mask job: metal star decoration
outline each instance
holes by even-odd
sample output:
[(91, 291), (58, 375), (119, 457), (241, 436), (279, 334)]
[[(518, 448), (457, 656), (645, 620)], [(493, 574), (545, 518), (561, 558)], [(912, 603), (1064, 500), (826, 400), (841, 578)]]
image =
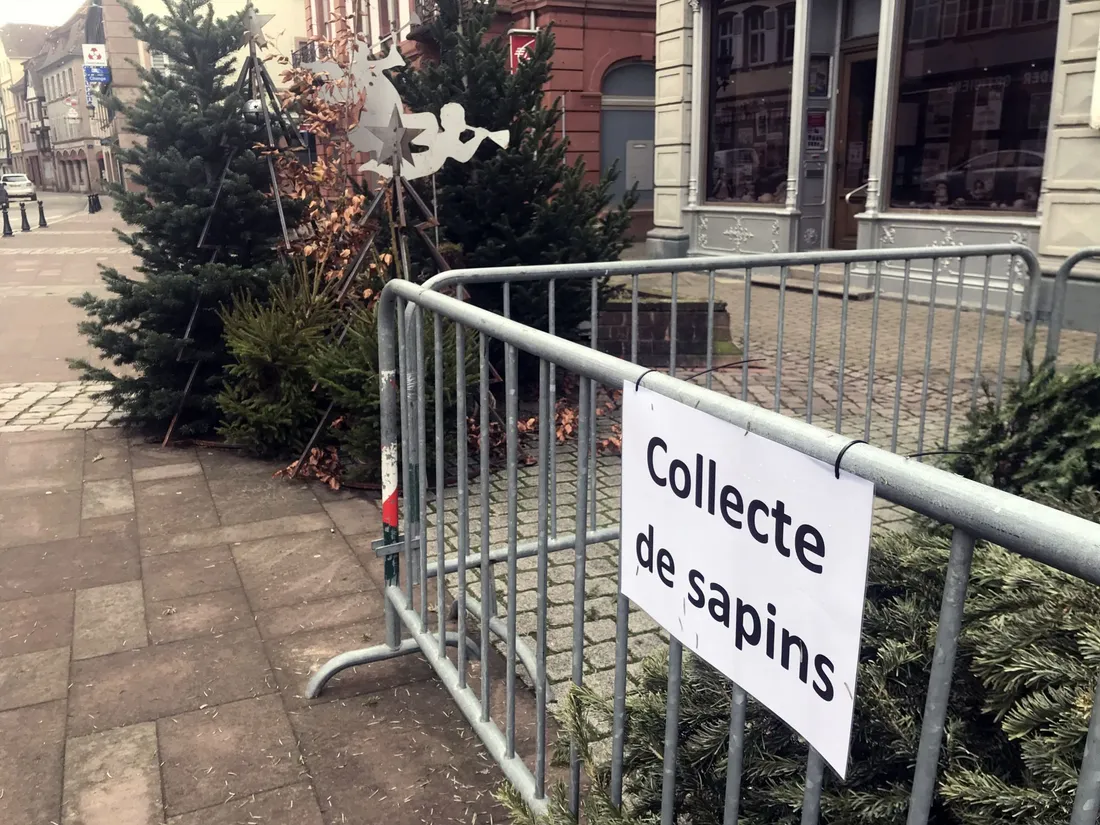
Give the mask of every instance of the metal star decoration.
[(250, 9), (245, 17), (246, 29), (242, 37), (242, 46), (247, 46), (250, 42), (254, 42), (258, 48), (264, 48), (269, 44), (263, 32), (263, 27), (273, 19), (274, 15), (269, 14), (265, 15), (258, 14), (254, 9)]
[(405, 127), (402, 123), (400, 110), (396, 107), (391, 111), (389, 123), (379, 126), (367, 126), (368, 131), (378, 138), (381, 146), (376, 155), (376, 161), (380, 164), (388, 160), (392, 163), (394, 159), (411, 161), (413, 152), (411, 142), (424, 130)]

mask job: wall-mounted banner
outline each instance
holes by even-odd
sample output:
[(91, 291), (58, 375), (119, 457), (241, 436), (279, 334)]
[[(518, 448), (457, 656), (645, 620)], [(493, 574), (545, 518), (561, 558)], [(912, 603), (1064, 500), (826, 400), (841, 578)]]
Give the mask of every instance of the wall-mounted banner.
[(728, 676), (802, 735), (843, 778), (847, 771), (874, 496), (874, 484), (845, 473), (836, 478), (834, 468), (704, 413), (628, 383), (624, 383), (621, 547), (622, 591), (682, 643)]
[(83, 58), (83, 64), (87, 66), (104, 67), (108, 66), (107, 57), (105, 47), (101, 44), (82, 44)]
[(510, 55), (510, 69), (513, 74), (517, 71), (519, 64), (529, 59), (537, 38), (537, 32), (532, 30), (510, 30), (508, 34)]
[(84, 76), (86, 83), (93, 84), (109, 84), (111, 81), (111, 68), (103, 66), (92, 66), (84, 65), (83, 70)]

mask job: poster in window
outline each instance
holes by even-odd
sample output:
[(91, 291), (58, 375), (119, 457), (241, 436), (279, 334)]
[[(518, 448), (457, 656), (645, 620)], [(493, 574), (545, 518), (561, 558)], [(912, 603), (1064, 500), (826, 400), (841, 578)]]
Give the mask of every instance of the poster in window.
[(768, 139), (771, 141), (782, 140), (786, 131), (786, 123), (785, 110), (781, 108), (771, 108), (768, 113)]
[(1028, 130), (1047, 130), (1049, 115), (1051, 104), (1051, 97), (1049, 93), (1045, 94), (1032, 94), (1029, 99), (1028, 119), (1027, 126)]
[(953, 117), (954, 101), (954, 94), (952, 89), (947, 88), (928, 91), (927, 104), (925, 115), (925, 139), (942, 139), (950, 137)]
[(928, 143), (923, 148), (920, 175), (922, 190), (933, 191), (937, 182), (934, 178), (948, 170), (950, 144), (946, 143)]
[(1004, 91), (1003, 87), (999, 85), (984, 85), (977, 88), (975, 92), (975, 98), (973, 124), (973, 131), (994, 131), (1000, 129)]
[(807, 95), (812, 98), (826, 98), (830, 96), (829, 85), (831, 55), (811, 55), (809, 62)]

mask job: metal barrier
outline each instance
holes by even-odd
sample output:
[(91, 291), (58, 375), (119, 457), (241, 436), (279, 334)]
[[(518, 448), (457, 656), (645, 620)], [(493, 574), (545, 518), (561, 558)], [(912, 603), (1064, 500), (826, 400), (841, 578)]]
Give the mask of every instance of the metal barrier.
[[(775, 368), (771, 404), (775, 412), (792, 406), (784, 396), (786, 306), (794, 267), (813, 270), (808, 285), (811, 291), (805, 398), (799, 412), (809, 424), (821, 418), (821, 405), (833, 414), (831, 424), (839, 433), (845, 427), (846, 384), (865, 382), (862, 438), (871, 442), (876, 390), (892, 392), (892, 412), (883, 423), (889, 430), (890, 449), (897, 452), (905, 375), (912, 370), (906, 363), (906, 344), (917, 337), (908, 331), (908, 320), (918, 302), (925, 306), (922, 369), (915, 384), (920, 387), (919, 426), (915, 441), (907, 451), (923, 453), (928, 432), (931, 394), (943, 402), (942, 449), (949, 447), (958, 383), (966, 380), (959, 363), (964, 284), (980, 291), (974, 346), (969, 398), (970, 409), (978, 403), (980, 387), (988, 383), (998, 405), (1003, 397), (1012, 334), (1011, 313), (989, 310), (994, 261), (1003, 260), (1007, 279), (1002, 286), (1010, 296), (1018, 289), (1024, 290), (1018, 376), (1023, 379), (1038, 327), (1041, 272), (1034, 251), (1018, 244), (829, 251), (543, 266), (469, 269), (446, 272), (425, 281), (425, 288), (441, 291), (466, 285), (501, 283), (503, 314), (509, 318), (509, 287), (517, 283), (546, 282), (548, 294), (548, 333), (556, 334), (555, 287), (558, 281), (577, 279), (592, 281), (589, 346), (599, 349), (597, 283), (604, 278), (630, 278), (631, 360), (637, 363), (639, 348), (639, 278), (648, 275), (667, 276), (670, 294), (669, 375), (677, 375), (677, 310), (686, 278), (705, 279), (707, 309), (705, 384), (710, 388), (715, 370), (715, 313), (716, 285), (734, 277), (743, 283), (739, 388), (733, 388), (744, 402), (749, 400), (753, 358)], [(824, 297), (823, 267), (841, 267), (839, 301), (828, 301), (840, 331), (837, 352), (824, 354), (825, 364), (835, 373), (832, 398), (823, 393), (816, 411), (822, 354), (818, 339)], [(778, 269), (774, 351), (769, 343), (761, 349), (752, 340), (755, 316), (752, 309), (754, 276)], [(864, 277), (873, 293), (871, 298), (870, 345), (859, 364), (860, 373), (849, 375), (853, 364), (848, 334), (854, 278)], [(898, 301), (882, 300), (880, 282), (887, 263), (904, 269), (902, 291)], [(890, 336), (897, 350), (892, 386), (876, 387), (888, 374), (877, 370), (879, 345)], [(950, 328), (938, 334), (950, 342), (946, 368), (935, 359), (937, 309), (950, 309)], [(993, 314), (1000, 315), (996, 366), (985, 368), (987, 325)], [(897, 307), (898, 327), (880, 335), (880, 308), (886, 303)], [(927, 281), (927, 297), (910, 294), (919, 272)], [(1059, 337), (1052, 331), (1047, 344), (1048, 355), (1056, 356)], [(944, 373), (941, 387), (935, 385), (935, 373)], [(1062, 318), (1056, 305), (1050, 309), (1052, 318)], [(1065, 301), (1064, 289), (1053, 299)], [(557, 390), (552, 372), (551, 393)]]
[[(825, 463), (836, 464), (876, 485), (876, 495), (954, 527), (911, 795), (909, 825), (926, 823), (932, 803), (958, 637), (975, 541), (986, 540), (1085, 580), (1100, 584), (1100, 526), (803, 422), (525, 326), (452, 297), (406, 282), (388, 283), (379, 304), (379, 364), (381, 384), (384, 536), (375, 551), (385, 558), (386, 641), (384, 645), (343, 654), (324, 665), (309, 682), (308, 695), (317, 696), (331, 677), (347, 668), (419, 651), (433, 668), (502, 771), (537, 814), (547, 808), (547, 625), (548, 558), (554, 550), (573, 549), (572, 682), (584, 682), (586, 549), (592, 544), (617, 539), (618, 525), (592, 530), (589, 509), (589, 445), (595, 422), (588, 403), (600, 387), (644, 381), (647, 388)], [(552, 469), (549, 427), (538, 427), (536, 540), (520, 542), (517, 499), (519, 398), (518, 354), (539, 359), (538, 415), (549, 420), (551, 372), (561, 369), (578, 377), (580, 396), (573, 534), (552, 535)], [(427, 475), (419, 469), (428, 451), (424, 331), (424, 313), (434, 313), (434, 398), (443, 397), (442, 323), (453, 324), (456, 348), (457, 499), (450, 508), (437, 485), (434, 526), (428, 524)], [(488, 422), (490, 341), (504, 346), (507, 449), (506, 542), (491, 547), (488, 524), (495, 517), (486, 439), (481, 439), (478, 507), (471, 509), (468, 468), (466, 389), (476, 386), (484, 433)], [(617, 597), (611, 795), (616, 805), (622, 801), (629, 606), (621, 591)], [(672, 824), (682, 647), (674, 638), (669, 647), (670, 666), (664, 758), (662, 823)], [(1092, 823), (1100, 795), (1100, 714), (1093, 713), (1070, 825)], [(522, 656), (517, 634), (517, 561), (536, 557), (537, 640), (533, 657)], [(517, 666), (521, 663), (534, 676), (535, 747), (525, 756), (517, 746)], [(824, 762), (809, 749), (802, 823), (818, 822)], [(491, 633), (506, 644), (504, 708), (495, 705), (489, 668)], [(487, 608), (494, 601), (489, 564), (507, 564), (506, 614), (502, 620), (489, 616)], [(741, 766), (744, 716), (734, 711), (729, 765)], [(736, 823), (740, 768), (728, 772), (726, 822)], [(455, 576), (456, 632), (447, 631), (445, 596), (448, 575)], [(581, 765), (575, 749), (570, 767), (571, 803), (576, 812), (581, 788)], [(479, 376), (468, 381), (465, 353), (469, 335), (476, 335)], [(445, 558), (444, 535), (452, 524), (457, 534), (457, 557)], [(467, 572), (481, 573), (480, 600), (467, 594)], [(400, 533), (397, 477), (403, 474), (405, 532)], [(478, 643), (467, 642), (468, 614), (480, 620)], [(428, 580), (436, 578), (436, 620), (431, 622)], [(480, 552), (473, 552), (469, 528), (480, 521)], [(436, 434), (444, 432), (442, 404), (436, 404)], [(744, 708), (744, 693), (731, 684), (735, 699), (733, 708)], [(481, 667), (475, 668), (466, 647), (476, 647)], [(444, 438), (436, 437), (436, 459), (441, 465)], [(458, 645), (453, 661), (446, 646)], [(407, 379), (399, 388), (398, 369)]]
[[(1100, 258), (1100, 247), (1090, 247), (1079, 250), (1064, 261), (1055, 273), (1046, 350), (1046, 358), (1051, 359), (1056, 358), (1059, 348), (1064, 323), (1069, 277), (1076, 265), (1085, 260)], [(1096, 337), (1093, 354), (1093, 362), (1100, 362), (1100, 324), (1095, 331)]]

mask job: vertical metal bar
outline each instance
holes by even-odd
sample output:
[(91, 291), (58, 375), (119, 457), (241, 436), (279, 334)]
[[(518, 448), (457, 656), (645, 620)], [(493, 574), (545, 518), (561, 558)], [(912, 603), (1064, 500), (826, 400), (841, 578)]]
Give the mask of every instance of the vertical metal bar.
[(1091, 715), (1071, 816), (1070, 825), (1095, 825), (1098, 807), (1100, 807), (1100, 679), (1098, 679), (1094, 695)]
[(837, 402), (835, 428), (839, 434), (842, 430), (842, 417), (844, 392), (847, 322), (849, 304), (851, 264), (845, 262), (844, 266), (839, 351)]
[[(572, 682), (579, 687), (583, 681), (585, 575), (586, 565), (587, 536), (586, 531), (589, 476), (589, 430), (593, 425), (590, 415), (589, 399), (595, 384), (589, 379), (581, 378), (580, 383), (578, 409), (578, 441), (576, 508), (575, 515), (576, 535), (574, 581)], [(581, 761), (575, 741), (570, 746), (570, 809), (575, 816), (580, 811), (581, 773)]]
[(637, 364), (638, 360), (639, 294), (639, 276), (635, 273), (632, 277), (631, 306), (631, 362)]
[(825, 762), (817, 751), (811, 746), (808, 750), (806, 777), (801, 815), (800, 821), (801, 825), (817, 825), (820, 819), (821, 799), (823, 788)]
[(750, 333), (751, 319), (750, 315), (751, 299), (751, 285), (752, 269), (747, 267), (745, 273), (743, 320), (742, 363), (742, 374), (741, 401), (748, 401), (748, 396)]
[(911, 280), (911, 259), (905, 259), (904, 267), (897, 362), (892, 430), (891, 451), (896, 453), (898, 448), (901, 392), (904, 370), (907, 319)]
[(907, 825), (927, 825), (935, 790), (937, 766), (948, 708), (954, 662), (963, 618), (964, 607), (974, 548), (974, 538), (956, 526), (953, 532), (930, 676), (917, 754)]
[(669, 672), (667, 693), (665, 738), (663, 756), (661, 825), (675, 825), (675, 790), (677, 750), (679, 734), (679, 715), (682, 672), (682, 644), (673, 637), (670, 641), (669, 650)]
[[(395, 318), (392, 311), (388, 312), (382, 307), (378, 314), (380, 430), (382, 494), (383, 543), (390, 548), (397, 544), (399, 535), (398, 488), (398, 443), (402, 423), (398, 413), (399, 398), (404, 378), (395, 371), (396, 350)], [(386, 645), (395, 650), (401, 643), (401, 624), (395, 605), (386, 598), (385, 621)], [(395, 554), (385, 556), (384, 573), (386, 587), (400, 586), (400, 556)]]
[[(597, 500), (597, 424), (596, 409), (598, 389), (597, 385), (593, 383), (591, 389), (589, 401), (591, 415), (590, 420), (591, 424), (589, 438), (590, 486), (589, 523), (592, 530), (596, 529), (598, 516), (597, 509), (598, 505)], [(591, 282), (591, 333), (591, 348), (596, 351), (598, 340), (598, 286), (597, 279), (593, 278)], [(578, 531), (582, 529), (582, 525), (578, 524)]]
[(819, 301), (821, 266), (820, 263), (814, 265), (811, 306), (811, 319), (809, 353), (807, 389), (806, 422), (813, 424), (813, 404), (815, 393), (815, 376), (817, 333)]
[(729, 732), (729, 743), (723, 825), (737, 825), (739, 814), (739, 806), (743, 765), (745, 721), (747, 698), (744, 689), (735, 684), (732, 687)]
[(507, 638), (506, 711), (506, 756), (511, 759), (515, 754), (516, 725), (515, 721), (517, 639), (516, 635), (517, 613), (517, 548), (518, 526), (517, 485), (518, 455), (517, 432), (518, 406), (518, 361), (516, 349), (510, 344), (505, 344), (505, 385), (506, 399), (508, 516), (507, 539), (507, 615), (506, 620)]
[(877, 350), (877, 331), (879, 316), (880, 293), (881, 287), (882, 262), (878, 261), (875, 265), (874, 287), (872, 313), (870, 349), (864, 431), (864, 441), (870, 441), (871, 435), (871, 421), (873, 409), (874, 385)]
[(543, 799), (545, 794), (547, 737), (546, 722), (547, 699), (546, 682), (548, 574), (548, 495), (551, 428), (549, 414), (549, 364), (544, 360), (540, 360), (538, 454), (538, 522), (537, 531), (538, 549), (537, 572), (537, 637), (535, 686), (536, 704), (536, 761), (535, 772), (536, 798)]
[(708, 270), (707, 328), (706, 339), (706, 367), (705, 385), (708, 389), (712, 389), (712, 372), (714, 365), (714, 314), (715, 292), (715, 270)]
[(612, 802), (617, 808), (622, 806), (623, 766), (625, 750), (626, 722), (626, 701), (629, 627), (629, 600), (622, 593), (624, 571), (620, 563), (619, 576), (619, 592), (617, 602), (614, 693), (613, 700), (612, 754), (610, 792)]
[[(550, 493), (550, 536), (557, 538), (557, 464), (556, 414), (557, 404), (557, 366), (550, 363), (549, 392), (549, 424), (551, 428), (551, 434), (549, 451)], [(548, 296), (549, 334), (556, 335), (556, 280), (550, 279), (548, 286)]]
[[(456, 322), (455, 327), (456, 359), (456, 445), (458, 500), (456, 514), (458, 534), (457, 603), (457, 631), (458, 635), (457, 660), (459, 687), (466, 688), (467, 628), (466, 601), (467, 595), (467, 583), (466, 568), (469, 551), (468, 441), (467, 426), (466, 372), (466, 351), (465, 328)], [(443, 407), (443, 398), (436, 396), (437, 410)], [(439, 567), (436, 578), (443, 579), (444, 567)], [(441, 446), (443, 429), (441, 424), (437, 436)], [(437, 516), (440, 529), (445, 524), (439, 512)], [(441, 347), (436, 357), (442, 362)], [(442, 473), (437, 470), (437, 478), (442, 478)], [(488, 613), (483, 613), (483, 618), (487, 618)], [(441, 556), (440, 563), (445, 563)], [(483, 612), (488, 607), (483, 605)], [(443, 339), (440, 333), (438, 340)], [(441, 625), (441, 636), (444, 629)]]
[(932, 258), (932, 273), (926, 331), (925, 356), (920, 407), (917, 452), (923, 452), (924, 436), (927, 414), (927, 401), (932, 359), (932, 347), (934, 335), (934, 321), (939, 265), (939, 258)]
[(505, 281), (502, 286), (503, 317), (511, 319), (511, 282)]
[(674, 270), (671, 274), (670, 337), (670, 360), (669, 375), (674, 377), (676, 375), (677, 353), (678, 321), (678, 273)]
[(490, 718), (491, 687), (490, 660), (490, 632), (488, 616), (492, 615), (495, 596), (493, 585), (493, 571), (489, 562), (490, 548), (490, 460), (489, 371), (487, 338), (484, 332), (479, 332), (479, 392), (480, 502), (479, 506), (480, 524), (480, 590), (483, 615), (480, 624), (481, 700), (481, 720), (487, 722)]
[(977, 391), (981, 381), (984, 338), (988, 306), (989, 289), (991, 284), (992, 256), (985, 256), (982, 293), (979, 319), (974, 376), (972, 384), (970, 408), (973, 412), (977, 406)]
[(403, 499), (402, 516), (404, 523), (403, 551), (405, 558), (406, 575), (405, 580), (406, 597), (411, 607), (413, 603), (413, 584), (418, 574), (419, 568), (412, 555), (412, 527), (410, 513), (416, 510), (416, 494), (411, 476), (411, 464), (415, 450), (415, 439), (411, 435), (410, 398), (413, 381), (408, 364), (408, 338), (405, 320), (405, 301), (399, 298), (396, 302), (396, 325), (398, 333), (398, 354), (400, 379), (400, 397), (401, 491)]
[(778, 302), (777, 341), (775, 368), (774, 403), (774, 412), (781, 412), (781, 382), (784, 338), (785, 312), (785, 305), (787, 281), (790, 268), (784, 264), (781, 268)]
[(998, 367), (996, 395), (996, 403), (999, 408), (1003, 395), (1007, 351), (1009, 339), (1009, 323), (1011, 312), (1011, 297), (1013, 293), (1016, 276), (1015, 256), (1011, 256), (1009, 260), (1009, 278), (1006, 302), (1002, 324), (1002, 340)]
[[(416, 368), (417, 372), (416, 391), (417, 423), (417, 447), (418, 509), (418, 522), (416, 535), (419, 540), (420, 602), (420, 616), (422, 627), (427, 631), (428, 623), (428, 594), (427, 571), (428, 542), (427, 529), (427, 496), (428, 490), (427, 455), (426, 396), (426, 378), (423, 313), (419, 306), (415, 308), (416, 349)], [(444, 638), (440, 638), (440, 644), (445, 651)]]
[[(443, 355), (442, 340), (443, 334), (442, 315), (434, 313), (433, 345), (434, 369), (434, 405), (435, 470), (436, 544), (437, 569), (436, 582), (438, 642), (440, 656), (446, 656), (446, 608), (445, 604), (446, 582), (445, 564), (446, 556), (444, 525), (446, 511), (444, 497), (445, 491), (444, 474), (445, 454), (443, 384)], [(465, 523), (465, 510), (460, 508), (457, 513), (459, 523)], [(426, 580), (426, 561), (423, 571)]]
[(949, 448), (950, 434), (950, 429), (953, 407), (953, 399), (956, 375), (961, 313), (965, 275), (965, 267), (966, 257), (959, 255), (959, 271), (955, 309), (953, 319), (953, 328), (947, 393), (945, 404), (945, 416), (943, 446), (945, 450)]

